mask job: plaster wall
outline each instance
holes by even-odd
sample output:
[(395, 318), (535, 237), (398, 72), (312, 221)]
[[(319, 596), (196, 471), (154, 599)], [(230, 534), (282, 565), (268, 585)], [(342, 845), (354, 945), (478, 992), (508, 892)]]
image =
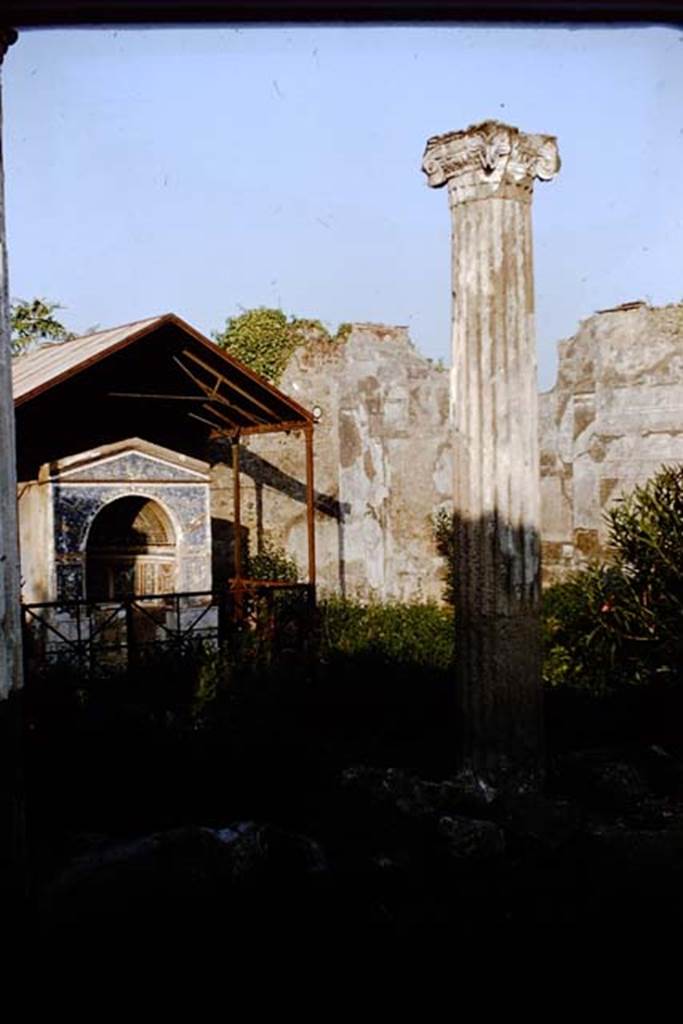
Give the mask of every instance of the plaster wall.
[[(333, 344), (315, 339), (295, 353), (280, 386), (307, 407), (319, 406), (323, 412), (315, 433), (317, 512), (318, 578), (322, 591), (385, 599), (440, 598), (442, 591), (442, 564), (436, 552), (430, 522), (437, 509), (450, 506), (452, 490), (452, 442), (449, 421), (449, 374), (417, 353), (405, 328), (357, 323), (346, 341)], [(539, 438), (541, 458), (541, 522), (544, 583), (548, 583), (606, 553), (605, 509), (621, 494), (652, 476), (663, 464), (683, 462), (683, 305), (654, 308), (639, 302), (596, 314), (582, 323), (573, 337), (560, 343), (558, 377), (554, 388), (539, 396)], [(302, 436), (272, 435), (250, 440), (242, 457), (243, 520), (253, 552), (266, 537), (282, 545), (306, 568), (304, 445)], [(231, 482), (226, 468), (222, 477), (222, 514), (232, 516)]]
[[(317, 573), (320, 592), (381, 599), (440, 598), (442, 566), (434, 545), (431, 521), (436, 509), (451, 501), (452, 479), (449, 425), (449, 372), (431, 364), (414, 349), (406, 328), (357, 323), (343, 343), (315, 339), (295, 352), (280, 387), (308, 408), (319, 407), (322, 415), (315, 431), (315, 466)], [(250, 438), (242, 455), (243, 524), (248, 528), (250, 551), (256, 551), (266, 538), (287, 548), (304, 574), (307, 566), (304, 437), (281, 434)], [(215, 470), (213, 500), (222, 492), (226, 516), (232, 504), (225, 470), (221, 477)]]
[(54, 560), (52, 506), (49, 481), (35, 481), (19, 483), (18, 493), (21, 563), (21, 586), (22, 600), (26, 603), (35, 603), (50, 600), (53, 589), (52, 584), (54, 577)]
[[(315, 432), (316, 535), (319, 591), (382, 600), (441, 598), (443, 566), (435, 548), (431, 523), (438, 508), (450, 506), (452, 491), (452, 440), (449, 421), (449, 373), (418, 354), (405, 328), (357, 323), (344, 341), (333, 342), (317, 337), (295, 352), (280, 387), (308, 408), (319, 407), (322, 413)], [(548, 583), (605, 551), (604, 510), (622, 493), (651, 476), (664, 463), (683, 462), (683, 304), (654, 309), (641, 302), (597, 314), (582, 323), (573, 337), (560, 343), (558, 377), (554, 389), (540, 395), (541, 509), (544, 581)], [(235, 542), (231, 457), (216, 458), (211, 469), (210, 512), (206, 487), (209, 467), (186, 460), (172, 473), (157, 462), (142, 464), (139, 450), (122, 462), (100, 463), (95, 476), (92, 467), (59, 479), (26, 482), (19, 487), (24, 601), (53, 600), (57, 595), (57, 573), (68, 589), (79, 585), (88, 525), (104, 503), (118, 496), (140, 493), (158, 500), (172, 513), (182, 548), (178, 590), (210, 589), (213, 552), (213, 584), (218, 587), (227, 576)], [(305, 451), (302, 434), (273, 434), (247, 439), (241, 453), (243, 548), (256, 553), (268, 539), (283, 546), (296, 560), (304, 577), (307, 569)], [(55, 537), (59, 566), (51, 563)]]
[(619, 496), (651, 477), (662, 465), (683, 462), (683, 304), (654, 309), (643, 303), (628, 303), (621, 307), (601, 312), (581, 323), (576, 335), (560, 344), (558, 379), (553, 389), (540, 396), (543, 552), (545, 582), (560, 578), (564, 572), (606, 554), (607, 531), (604, 513)]

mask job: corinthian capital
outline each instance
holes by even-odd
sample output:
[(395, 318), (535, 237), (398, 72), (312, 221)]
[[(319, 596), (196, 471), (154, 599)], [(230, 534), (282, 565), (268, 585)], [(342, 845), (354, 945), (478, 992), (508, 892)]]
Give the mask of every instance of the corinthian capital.
[(560, 169), (560, 160), (555, 136), (526, 134), (511, 126), (495, 121), (487, 121), (470, 127), (463, 131), (452, 132), (430, 138), (427, 143), (422, 165), (430, 186), (439, 188), (448, 182), (452, 203), (494, 197), (530, 200), (535, 178), (550, 180)]
[(1, 65), (8, 48), (17, 40), (17, 33), (15, 29), (5, 26), (0, 25), (0, 63)]

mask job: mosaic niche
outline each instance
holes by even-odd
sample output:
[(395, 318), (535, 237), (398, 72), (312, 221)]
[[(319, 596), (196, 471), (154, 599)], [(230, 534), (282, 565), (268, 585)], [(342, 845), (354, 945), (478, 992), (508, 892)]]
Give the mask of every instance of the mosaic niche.
[(138, 451), (125, 451), (65, 470), (52, 477), (55, 564), (58, 601), (86, 597), (95, 601), (115, 601), (128, 596), (211, 589), (210, 515), (208, 474)]

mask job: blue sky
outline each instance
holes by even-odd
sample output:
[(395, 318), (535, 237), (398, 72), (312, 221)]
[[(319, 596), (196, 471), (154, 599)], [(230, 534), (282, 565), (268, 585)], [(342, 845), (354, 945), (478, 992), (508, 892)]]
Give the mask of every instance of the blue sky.
[(671, 28), (283, 27), (258, 28), (44, 31), (25, 32), (6, 55), (3, 71), (4, 132), (11, 296), (44, 296), (65, 306), (60, 318), (75, 331), (122, 323), (172, 309), (207, 333), (242, 309), (264, 304), (336, 325), (349, 319), (408, 325), (417, 347), (432, 359), (450, 359), (450, 230), (446, 191), (429, 189), (419, 166), (427, 137), (491, 117), (527, 130), (557, 135), (564, 167), (555, 181), (536, 185), (534, 224), (539, 380), (543, 388), (555, 381), (555, 344), (595, 310), (640, 297), (658, 305), (683, 299), (683, 33)]

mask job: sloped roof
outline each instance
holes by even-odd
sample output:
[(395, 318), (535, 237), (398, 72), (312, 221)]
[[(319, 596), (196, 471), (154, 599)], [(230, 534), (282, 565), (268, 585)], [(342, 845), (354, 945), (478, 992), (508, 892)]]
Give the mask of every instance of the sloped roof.
[(47, 344), (14, 358), (12, 366), (13, 392), (16, 405), (40, 391), (90, 364), (112, 349), (152, 329), (163, 321), (164, 317), (153, 317), (125, 325), (100, 331), (66, 341)]
[[(162, 328), (171, 327), (180, 331), (184, 342), (179, 352), (169, 354), (169, 363), (173, 360), (186, 388), (192, 389), (201, 407), (193, 416), (222, 433), (253, 433), (314, 423), (313, 414), (227, 353), (175, 314), (169, 313), (54, 344), (48, 344), (15, 358), (12, 369), (15, 407), (19, 407), (92, 366)], [(139, 390), (140, 381), (130, 381), (135, 390)], [(128, 396), (143, 399), (143, 394)], [(161, 397), (150, 393), (149, 398)]]

